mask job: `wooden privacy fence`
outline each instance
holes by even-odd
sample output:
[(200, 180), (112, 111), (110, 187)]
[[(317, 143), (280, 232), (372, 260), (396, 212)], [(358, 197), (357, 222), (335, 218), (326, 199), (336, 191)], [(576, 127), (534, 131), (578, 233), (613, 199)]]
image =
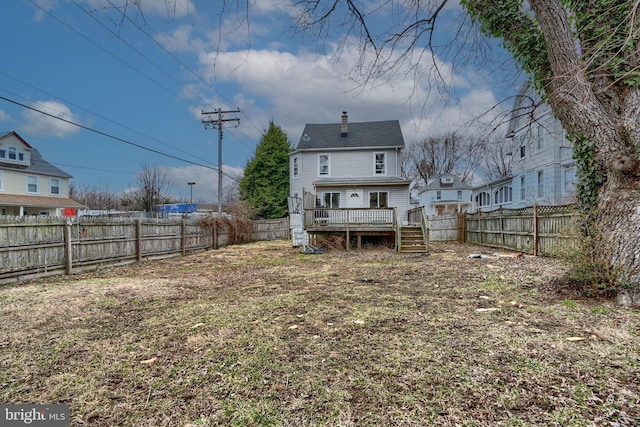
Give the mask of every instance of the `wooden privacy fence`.
[(289, 238), (289, 219), (250, 221), (248, 228), (241, 233), (237, 221), (213, 221), (209, 224), (197, 220), (171, 219), (89, 218), (85, 217), (72, 221), (62, 218), (20, 217), (0, 219), (0, 283), (55, 274), (68, 274), (105, 265), (116, 265), (151, 259), (156, 259), (248, 241), (284, 239)]
[(466, 242), (538, 255), (554, 256), (575, 245), (575, 222), (577, 215), (574, 206), (539, 206), (535, 205), (532, 207), (515, 210), (500, 210), (464, 215), (463, 235)]

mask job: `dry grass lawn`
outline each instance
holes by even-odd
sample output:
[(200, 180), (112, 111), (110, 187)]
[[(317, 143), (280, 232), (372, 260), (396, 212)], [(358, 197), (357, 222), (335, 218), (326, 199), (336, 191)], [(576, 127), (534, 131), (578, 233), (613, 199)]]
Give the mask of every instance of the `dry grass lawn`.
[(640, 313), (616, 307), (611, 301), (584, 300), (555, 284), (566, 268), (555, 259), (506, 256), (472, 259), (466, 255), (491, 249), (451, 244), (434, 245), (429, 255), (402, 255), (387, 249), (305, 255), (287, 242), (264, 242), (223, 248), (184, 257), (0, 287), (0, 402), (69, 403), (72, 426), (487, 426), (640, 426)]

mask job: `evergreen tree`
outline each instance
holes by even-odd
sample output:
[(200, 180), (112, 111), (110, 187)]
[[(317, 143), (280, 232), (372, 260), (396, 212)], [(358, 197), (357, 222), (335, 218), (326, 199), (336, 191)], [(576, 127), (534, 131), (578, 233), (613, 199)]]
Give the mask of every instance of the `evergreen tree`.
[(287, 198), (289, 194), (289, 158), (288, 154), (292, 149), (285, 134), (280, 127), (270, 122), (268, 131), (264, 134), (254, 156), (248, 162), (245, 168), (244, 176), (240, 182), (240, 198), (255, 208), (258, 216), (267, 219), (284, 217), (287, 209)]

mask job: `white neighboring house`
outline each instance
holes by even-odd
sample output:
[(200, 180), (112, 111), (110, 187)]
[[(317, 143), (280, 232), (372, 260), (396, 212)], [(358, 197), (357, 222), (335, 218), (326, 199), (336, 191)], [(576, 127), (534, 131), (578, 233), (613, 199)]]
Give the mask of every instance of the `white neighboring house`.
[(84, 208), (81, 204), (69, 199), (69, 189), (68, 182), (70, 175), (44, 160), (39, 152), (15, 132), (0, 134), (0, 215), (18, 216), (31, 215), (66, 216), (75, 216), (78, 209)]
[(457, 176), (449, 174), (442, 174), (433, 178), (424, 191), (419, 194), (419, 200), (420, 206), (424, 206), (427, 216), (438, 216), (455, 215), (465, 212), (470, 212), (472, 208), (472, 186), (463, 182)]
[(551, 206), (568, 204), (576, 202), (576, 167), (573, 158), (573, 145), (568, 139), (559, 121), (553, 115), (551, 109), (547, 104), (539, 102), (533, 90), (525, 85), (516, 99), (507, 135), (512, 141), (512, 172), (510, 177), (494, 181), (474, 188), (473, 195), (474, 209), (482, 211), (490, 211), (503, 207), (513, 209), (528, 207), (534, 204)]
[[(290, 153), (290, 196), (289, 211), (295, 246), (302, 244), (300, 240), (304, 238), (304, 211), (319, 208), (331, 209), (330, 214), (340, 214), (335, 210), (361, 209), (362, 217), (370, 218), (364, 210), (395, 208), (400, 221), (406, 220), (410, 202), (409, 188), (411, 181), (401, 176), (401, 153), (405, 145), (398, 120), (349, 123), (347, 113), (343, 112), (341, 122), (324, 124), (307, 124), (295, 150)], [(351, 230), (356, 230), (352, 225)]]

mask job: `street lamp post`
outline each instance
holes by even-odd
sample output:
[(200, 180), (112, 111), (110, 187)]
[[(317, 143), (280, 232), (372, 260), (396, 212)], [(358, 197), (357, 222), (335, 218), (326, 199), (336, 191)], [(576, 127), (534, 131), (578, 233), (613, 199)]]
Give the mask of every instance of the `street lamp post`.
[(190, 207), (189, 209), (191, 210), (193, 202), (193, 185), (197, 184), (194, 182), (189, 182), (187, 183), (190, 187)]

